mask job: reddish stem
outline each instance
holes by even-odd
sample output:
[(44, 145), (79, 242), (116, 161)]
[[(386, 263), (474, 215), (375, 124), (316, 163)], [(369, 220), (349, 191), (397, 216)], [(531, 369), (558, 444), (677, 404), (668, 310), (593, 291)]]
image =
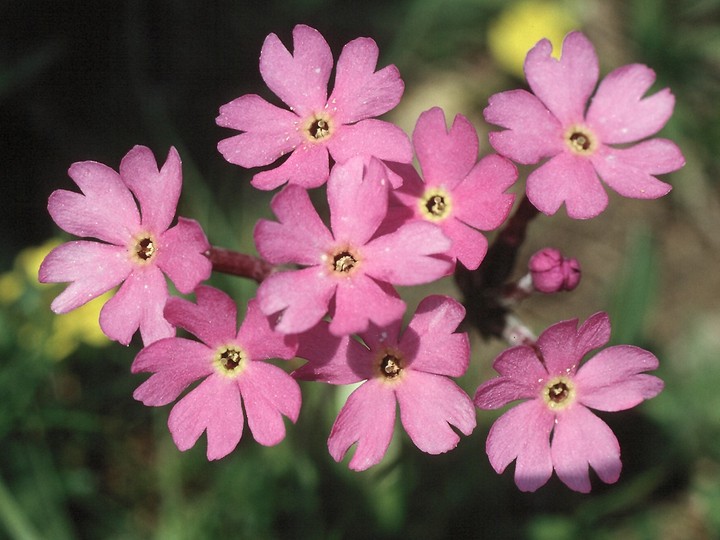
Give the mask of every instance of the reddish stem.
[(252, 279), (259, 283), (263, 281), (273, 270), (274, 266), (261, 258), (230, 250), (213, 246), (204, 255), (211, 261), (213, 270), (219, 272)]

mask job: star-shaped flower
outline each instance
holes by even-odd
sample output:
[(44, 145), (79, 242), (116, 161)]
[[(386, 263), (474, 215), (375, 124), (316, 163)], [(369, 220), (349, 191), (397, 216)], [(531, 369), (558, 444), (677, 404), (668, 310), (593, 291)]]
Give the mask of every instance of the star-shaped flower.
[(244, 132), (219, 142), (218, 149), (229, 162), (248, 168), (269, 165), (286, 155), (287, 159), (277, 167), (257, 173), (251, 183), (259, 189), (271, 190), (286, 182), (310, 189), (324, 184), (329, 176), (329, 154), (335, 162), (342, 163), (351, 157), (360, 155), (395, 162), (409, 163), (413, 158), (408, 138), (398, 126), (373, 118), (395, 108), (403, 93), (405, 87), (394, 64), (375, 72), (379, 52), (376, 43), (371, 38), (358, 38), (344, 46), (337, 63), (334, 88), (329, 98), (326, 93), (334, 60), (329, 45), (318, 31), (305, 25), (297, 25), (293, 31), (294, 52), (290, 53), (274, 33), (265, 38), (260, 58), (260, 72), (267, 85), (291, 110), (282, 109), (253, 94), (244, 95), (221, 107), (216, 124)]
[(502, 415), (493, 425), (487, 438), (486, 449), (491, 465), (500, 474), (515, 459), (515, 482), (522, 491), (534, 491), (546, 483), (554, 469), (561, 481), (575, 491), (589, 492), (591, 488), (588, 467), (592, 467), (604, 483), (615, 483), (619, 478), (621, 467), (619, 443), (609, 427), (588, 409), (616, 411), (629, 409), (658, 394), (664, 386), (661, 379), (643, 372), (658, 368), (658, 359), (652, 354), (635, 346), (623, 345), (608, 347), (580, 366), (583, 358), (590, 350), (606, 345), (610, 336), (610, 323), (606, 313), (596, 313), (577, 329), (577, 320), (562, 321), (546, 329), (537, 340), (535, 347), (525, 345), (510, 348), (497, 357), (493, 366), (501, 375), (479, 386), (474, 402), (480, 409), (496, 409), (516, 400), (525, 400)]
[(684, 166), (684, 157), (675, 143), (661, 138), (645, 140), (632, 146), (627, 145), (654, 135), (666, 124), (673, 112), (674, 97), (667, 88), (647, 97), (643, 97), (655, 80), (655, 73), (647, 66), (634, 64), (615, 69), (601, 82), (589, 106), (588, 101), (597, 83), (599, 71), (597, 54), (589, 40), (580, 32), (571, 32), (564, 40), (560, 61), (551, 57), (552, 45), (548, 40), (541, 40), (528, 54), (525, 61), (525, 74), (533, 94), (521, 89), (492, 95), (484, 114), (486, 120), (507, 129), (489, 134), (491, 144), (496, 151), (521, 164), (535, 164), (546, 158), (550, 159), (532, 172), (527, 179), (526, 194), (535, 207), (546, 214), (554, 214), (564, 202), (570, 218), (583, 219), (595, 217), (607, 207), (608, 197), (598, 177), (622, 196), (640, 199), (654, 199), (667, 194), (672, 187), (653, 176), (671, 172)]
[(163, 318), (163, 308), (168, 297), (168, 289), (164, 274), (171, 279), (180, 292), (189, 293), (211, 274), (211, 262), (203, 255), (210, 247), (198, 222), (180, 217), (177, 224), (171, 228), (181, 190), (182, 178), (180, 157), (175, 149), (171, 148), (166, 162), (159, 171), (151, 150), (137, 145), (123, 159), (118, 173), (105, 165), (90, 161), (74, 163), (69, 170), (69, 175), (82, 190), (82, 194), (59, 189), (51, 194), (48, 205), (51, 216), (61, 229), (78, 236), (97, 238), (103, 242), (80, 240), (62, 244), (49, 253), (39, 268), (39, 282), (72, 282), (52, 303), (51, 309), (57, 313), (67, 313), (122, 283), (117, 293), (104, 306), (100, 315), (100, 325), (106, 336), (127, 345), (139, 327), (144, 344), (174, 335), (174, 327)]

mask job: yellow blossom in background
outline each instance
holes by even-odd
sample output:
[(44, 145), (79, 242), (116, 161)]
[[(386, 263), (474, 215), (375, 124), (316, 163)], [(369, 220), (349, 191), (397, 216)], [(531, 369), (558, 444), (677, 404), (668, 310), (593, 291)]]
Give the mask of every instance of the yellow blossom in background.
[(488, 46), (491, 53), (499, 65), (514, 75), (523, 76), (523, 65), (527, 52), (539, 41), (543, 38), (547, 38), (553, 43), (553, 55), (559, 58), (561, 44), (564, 37), (569, 31), (577, 28), (577, 22), (561, 2), (531, 0), (511, 3), (490, 26), (488, 32)]
[[(58, 294), (60, 286), (56, 284), (40, 284), (37, 278), (41, 262), (52, 249), (62, 242), (58, 239), (52, 239), (39, 246), (35, 246), (24, 249), (16, 257), (13, 270), (0, 275), (0, 303), (10, 309), (18, 323), (17, 332), (18, 341), (22, 346), (42, 348), (45, 357), (55, 360), (61, 360), (74, 352), (81, 343), (96, 347), (107, 345), (110, 341), (100, 329), (98, 320), (101, 308), (112, 295), (111, 291), (66, 314), (58, 315), (52, 313), (49, 308), (51, 300)], [(30, 296), (23, 299), (25, 292)]]

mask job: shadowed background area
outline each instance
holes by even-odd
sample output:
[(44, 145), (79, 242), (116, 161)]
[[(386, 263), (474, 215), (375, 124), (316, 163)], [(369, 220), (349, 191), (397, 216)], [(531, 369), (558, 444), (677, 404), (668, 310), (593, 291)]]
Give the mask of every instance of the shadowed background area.
[[(0, 107), (3, 202), (0, 271), (0, 537), (23, 539), (120, 538), (446, 538), (717, 538), (720, 534), (720, 279), (720, 33), (719, 0), (546, 1), (458, 0), (345, 1), (317, 0), (191, 2), (126, 0), (109, 2), (66, 0), (0, 4)], [(125, 347), (107, 342), (96, 327), (98, 305), (83, 313), (53, 316), (48, 303), (63, 287), (36, 284), (37, 266), (50, 245), (67, 239), (46, 214), (47, 197), (57, 188), (77, 190), (66, 171), (74, 161), (95, 160), (115, 168), (133, 144), (148, 145), (162, 162), (172, 144), (183, 158), (184, 186), (178, 214), (199, 220), (213, 244), (254, 253), (251, 230), (258, 217), (270, 217), (270, 195), (250, 188), (251, 173), (225, 162), (216, 150), (217, 141), (233, 133), (214, 125), (219, 106), (245, 93), (256, 93), (274, 101), (259, 75), (258, 58), (264, 36), (274, 31), (289, 47), (294, 24), (307, 23), (325, 35), (336, 58), (344, 44), (360, 35), (374, 38), (381, 49), (380, 65), (397, 64), (407, 87), (402, 103), (387, 117), (410, 133), (419, 114), (432, 106), (443, 106), (448, 122), (458, 112), (471, 119), (481, 135), (481, 154), (489, 153), (482, 113), (490, 94), (524, 86), (520, 65), (525, 52), (541, 35), (560, 36), (573, 27), (584, 31), (598, 50), (602, 74), (633, 61), (650, 65), (659, 77), (652, 90), (670, 86), (677, 99), (675, 116), (660, 134), (677, 141), (687, 158), (685, 169), (663, 178), (675, 187), (662, 201), (625, 200), (612, 194), (608, 210), (592, 221), (574, 222), (563, 215), (537, 217), (521, 252), (516, 278), (534, 251), (549, 244), (580, 260), (584, 273), (580, 287), (572, 293), (530, 298), (517, 313), (536, 332), (557, 321), (607, 310), (613, 323), (613, 343), (634, 343), (657, 354), (667, 389), (657, 398), (631, 411), (603, 416), (621, 441), (624, 469), (619, 484), (607, 487), (593, 478), (594, 492), (586, 496), (571, 492), (554, 478), (535, 494), (520, 494), (513, 484), (512, 466), (500, 477), (493, 472), (483, 451), (487, 432), (499, 412), (478, 412), (478, 428), (453, 451), (443, 456), (424, 456), (399, 429), (384, 462), (364, 474), (353, 473), (327, 455), (326, 436), (349, 389), (304, 384), (301, 417), (280, 446), (263, 449), (246, 433), (236, 451), (220, 462), (206, 462), (204, 437), (186, 454), (175, 449), (166, 426), (169, 407), (150, 409), (132, 399), (132, 391), (146, 378), (128, 373), (140, 343)], [(491, 363), (504, 344), (473, 339), (473, 366), (459, 383), (470, 393), (492, 373)], [(231, 293), (241, 306), (255, 293), (253, 283), (215, 275), (210, 282)], [(411, 306), (429, 292), (455, 293), (451, 281), (406, 291)], [(529, 169), (521, 169), (519, 190)]]

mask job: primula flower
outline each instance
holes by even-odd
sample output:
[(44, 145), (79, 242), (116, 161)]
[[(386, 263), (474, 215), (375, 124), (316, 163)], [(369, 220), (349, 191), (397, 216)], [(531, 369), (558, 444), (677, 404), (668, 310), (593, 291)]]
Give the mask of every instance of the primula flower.
[(450, 249), (450, 242), (436, 225), (425, 222), (407, 223), (388, 235), (375, 235), (387, 212), (388, 189), (385, 177), (386, 169), (378, 160), (372, 159), (366, 167), (362, 157), (355, 157), (344, 164), (334, 166), (327, 187), (332, 232), (324, 225), (310, 200), (307, 191), (297, 186), (288, 186), (273, 198), (271, 206), (279, 222), (259, 220), (254, 232), (257, 249), (263, 258), (273, 264), (298, 264), (304, 269), (273, 273), (262, 282), (257, 292), (258, 303), (266, 316), (282, 312), (276, 329), (284, 333), (299, 333), (312, 328), (330, 310), (333, 319), (329, 330), (338, 335), (366, 330), (370, 321), (383, 326), (401, 317), (405, 310), (405, 305), (391, 285), (414, 285), (430, 282), (447, 274), (452, 267), (448, 258), (436, 257)]
[(365, 332), (359, 333), (364, 345), (349, 336), (337, 337), (329, 333), (325, 321), (300, 337), (298, 356), (310, 361), (292, 374), (299, 379), (322, 381), (334, 384), (351, 384), (365, 380), (350, 396), (340, 412), (332, 428), (328, 443), (329, 452), (336, 461), (341, 461), (351, 446), (357, 442), (357, 447), (348, 467), (359, 472), (380, 462), (387, 451), (395, 428), (396, 402), (399, 406), (402, 425), (416, 446), (424, 452), (437, 455), (457, 447), (459, 437), (450, 425), (470, 436), (476, 424), (474, 408), (468, 395), (449, 378), (463, 376), (469, 364), (469, 341), (466, 333), (453, 333), (464, 318), (465, 310), (459, 303), (449, 297), (429, 296), (422, 301), (407, 328), (401, 335), (401, 318), (384, 327), (372, 326)]
[(216, 124), (244, 132), (219, 142), (218, 148), (227, 161), (248, 168), (268, 165), (289, 153), (287, 160), (277, 167), (256, 174), (251, 183), (259, 189), (271, 190), (286, 182), (310, 189), (324, 184), (329, 176), (329, 155), (339, 164), (354, 156), (374, 156), (383, 160), (406, 163), (413, 159), (408, 138), (398, 126), (372, 118), (387, 112), (397, 105), (404, 90), (404, 85), (394, 64), (375, 72), (379, 52), (376, 43), (371, 38), (358, 38), (345, 45), (338, 60), (333, 93), (327, 98), (327, 87), (333, 65), (333, 58), (329, 45), (318, 31), (305, 25), (296, 25), (293, 31), (294, 52), (290, 53), (275, 34), (268, 35), (263, 45), (260, 60), (260, 72), (267, 85), (291, 110), (282, 109), (253, 94), (244, 95), (221, 107)]
[(548, 328), (539, 337), (534, 348), (526, 345), (509, 348), (498, 357), (492, 366), (501, 375), (484, 383), (476, 390), (475, 403), (480, 409), (495, 409), (515, 400), (527, 400), (505, 413), (494, 423), (487, 438), (486, 449), (491, 465), (499, 474), (516, 459), (515, 482), (522, 491), (534, 491), (546, 483), (554, 469), (562, 482), (575, 491), (589, 492), (591, 488), (588, 467), (592, 467), (604, 483), (617, 482), (621, 471), (620, 448), (617, 440), (610, 428), (587, 408), (605, 411), (618, 411), (628, 409), (658, 394), (663, 388), (663, 380), (642, 372), (658, 368), (658, 359), (648, 351), (629, 345), (612, 346), (601, 351), (579, 368), (583, 357), (591, 350), (606, 344), (610, 336), (610, 324), (607, 314), (601, 312), (592, 316), (578, 329), (576, 320), (563, 321)]
[(654, 177), (683, 167), (684, 159), (678, 147), (667, 139), (655, 138), (630, 146), (626, 145), (653, 135), (663, 127), (673, 113), (674, 97), (667, 88), (643, 99), (655, 79), (655, 72), (644, 65), (634, 64), (615, 69), (601, 82), (587, 110), (586, 105), (598, 79), (598, 59), (592, 45), (582, 33), (572, 31), (564, 40), (560, 61), (551, 57), (552, 45), (547, 39), (541, 40), (528, 54), (525, 61), (525, 74), (533, 94), (523, 90), (506, 91), (492, 96), (484, 113), (486, 121), (508, 129), (490, 133), (490, 143), (497, 152), (523, 164), (535, 164), (545, 158), (551, 158), (531, 173), (527, 180), (526, 193), (533, 205), (545, 214), (554, 214), (564, 201), (570, 218), (583, 219), (595, 217), (607, 207), (608, 197), (598, 177), (620, 194), (628, 198), (653, 199), (667, 194), (672, 187)]
[(60, 228), (74, 235), (99, 239), (103, 242), (80, 240), (62, 244), (47, 255), (39, 269), (39, 282), (72, 282), (50, 305), (55, 313), (66, 313), (122, 283), (116, 294), (104, 306), (100, 314), (100, 325), (106, 336), (127, 345), (139, 327), (144, 344), (174, 335), (174, 327), (163, 318), (163, 308), (168, 297), (168, 289), (164, 274), (170, 278), (181, 293), (189, 293), (211, 274), (211, 263), (203, 254), (210, 246), (198, 222), (180, 217), (175, 227), (169, 228), (174, 218), (182, 184), (181, 161), (176, 149), (171, 148), (165, 163), (159, 171), (152, 151), (142, 146), (135, 146), (123, 159), (118, 173), (105, 165), (90, 161), (74, 163), (69, 170), (69, 175), (82, 190), (82, 194), (58, 189), (49, 198), (48, 209), (53, 219)]
[(193, 382), (203, 379), (173, 407), (168, 420), (169, 429), (178, 448), (184, 451), (194, 446), (201, 434), (207, 432), (207, 459), (212, 460), (223, 458), (236, 447), (241, 438), (244, 425), (243, 406), (253, 438), (259, 443), (268, 446), (277, 444), (286, 436), (282, 415), (296, 422), (301, 404), (301, 395), (297, 382), (279, 367), (263, 361), (271, 358), (292, 359), (297, 348), (296, 340), (272, 331), (270, 322), (259, 310), (254, 299), (249, 302), (245, 319), (236, 333), (236, 306), (230, 297), (221, 291), (207, 286), (199, 286), (196, 291), (197, 304), (175, 297), (168, 300), (164, 314), (172, 324), (185, 329), (203, 342), (173, 337), (160, 340), (144, 348), (132, 363), (132, 373), (151, 372), (152, 376), (134, 391), (134, 398), (149, 406), (162, 406), (174, 401)]
[(453, 242), (447, 255), (459, 260), (468, 269), (477, 269), (486, 254), (488, 242), (478, 229), (488, 231), (499, 227), (507, 218), (514, 200), (514, 195), (504, 193), (517, 179), (517, 171), (514, 165), (505, 158), (495, 155), (486, 156), (478, 162), (478, 136), (472, 124), (462, 115), (457, 115), (451, 129), (447, 130), (443, 110), (437, 107), (421, 113), (413, 133), (413, 144), (424, 178), (424, 182), (411, 165), (403, 168), (404, 181), (402, 187), (393, 191), (392, 197), (408, 210), (413, 219), (427, 220), (438, 225)]
[(574, 258), (565, 258), (559, 250), (547, 247), (540, 250), (532, 255), (528, 263), (533, 289), (548, 294), (563, 291), (571, 291), (579, 284), (581, 277), (580, 263)]

